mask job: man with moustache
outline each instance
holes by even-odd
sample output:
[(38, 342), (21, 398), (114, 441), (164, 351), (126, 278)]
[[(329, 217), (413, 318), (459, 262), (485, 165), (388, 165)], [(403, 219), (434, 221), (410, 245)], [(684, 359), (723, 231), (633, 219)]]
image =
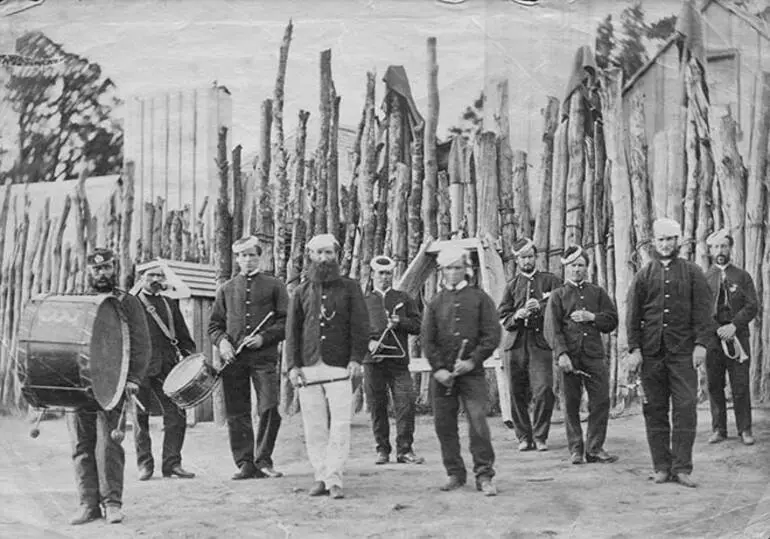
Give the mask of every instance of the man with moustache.
[[(655, 483), (663, 483), (672, 480), (692, 489), (696, 486), (692, 479), (692, 453), (697, 423), (697, 370), (705, 360), (707, 347), (713, 335), (712, 311), (713, 300), (705, 275), (697, 265), (678, 257), (681, 228), (677, 222), (663, 217), (653, 223), (654, 247), (653, 257), (634, 277), (627, 296), (628, 368), (632, 375), (641, 370), (641, 381), (646, 399), (643, 408), (648, 442), (653, 462)], [(669, 408), (671, 412), (672, 426), (669, 420)]]
[(749, 273), (735, 266), (731, 261), (733, 238), (725, 228), (712, 234), (707, 239), (713, 263), (705, 275), (715, 300), (713, 308), (714, 320), (718, 326), (716, 336), (709, 345), (706, 357), (706, 368), (712, 420), (712, 432), (708, 443), (719, 443), (727, 438), (727, 417), (725, 393), (725, 372), (729, 373), (737, 431), (744, 445), (753, 445), (750, 390), (749, 359), (749, 323), (758, 313), (758, 300), (753, 280)]
[[(604, 449), (610, 410), (609, 375), (601, 333), (610, 333), (617, 327), (618, 315), (614, 304), (604, 289), (587, 281), (588, 255), (580, 246), (569, 246), (561, 260), (566, 269), (567, 279), (563, 286), (552, 293), (546, 308), (544, 335), (552, 349), (561, 373), (565, 408), (564, 412), (566, 433), (572, 464), (579, 465), (586, 461), (590, 463), (611, 463), (617, 460), (616, 456), (608, 454)], [(580, 421), (580, 406), (584, 386), (588, 395), (588, 408), (589, 412), (586, 438), (584, 443)]]
[[(513, 425), (518, 441), (518, 451), (532, 450), (547, 451), (547, 441), (555, 400), (553, 389), (553, 367), (552, 352), (543, 335), (543, 318), (546, 304), (551, 293), (561, 286), (561, 280), (551, 273), (535, 270), (536, 247), (530, 238), (526, 238), (515, 242), (513, 251), (517, 264), (517, 273), (506, 287), (498, 313), (505, 332), (503, 343), (503, 348), (511, 373), (512, 411)], [(533, 416), (530, 420), (529, 407), (530, 399), (534, 402)]]
[(314, 469), (315, 481), (309, 492), (310, 496), (330, 495), (334, 499), (344, 498), (343, 483), (343, 471), (350, 449), (352, 394), (351, 377), (361, 377), (361, 364), (366, 353), (370, 330), (367, 309), (359, 284), (352, 279), (340, 275), (338, 262), (339, 244), (332, 234), (321, 234), (312, 238), (306, 245), (310, 261), (306, 280), (296, 288), (291, 298), (287, 323), (286, 366), (291, 383), (298, 389), (308, 457)]
[(458, 413), (462, 404), (469, 423), (470, 450), (472, 454), (476, 488), (486, 496), (496, 496), (497, 489), (493, 481), (495, 456), (491, 441), (491, 435), (486, 417), (488, 400), (487, 386), (483, 363), (494, 351), (500, 342), (501, 330), (493, 300), (483, 290), (469, 285), (466, 276), (470, 254), (464, 249), (449, 245), (440, 251), (436, 259), (444, 279), (444, 287), (426, 308), (421, 330), (421, 340), (424, 352), (431, 366), (433, 374), (431, 389), (435, 428), (441, 446), (442, 460), (449, 480), (439, 490), (449, 491), (461, 488), (466, 482), (467, 471), (461, 455), (458, 431)]
[(371, 328), (369, 339), (369, 354), (364, 361), (364, 385), (370, 409), (377, 454), (376, 464), (380, 465), (389, 462), (391, 448), (389, 437), (388, 396), (391, 391), (393, 396), (397, 431), (396, 444), (397, 463), (420, 464), (425, 460), (415, 455), (412, 448), (415, 423), (415, 395), (409, 365), (408, 335), (420, 333), (420, 314), (414, 301), (404, 292), (392, 289), (393, 273), (396, 264), (389, 256), (375, 256), (370, 263), (373, 280), (373, 289), (365, 297)]
[[(113, 440), (110, 433), (119, 426), (122, 404), (107, 412), (95, 404), (67, 414), (67, 421), (80, 503), (80, 507), (70, 521), (71, 525), (79, 525), (101, 518), (102, 512), (100, 505), (104, 505), (104, 516), (110, 524), (123, 521), (122, 504), (125, 458), (124, 450), (120, 442)], [(89, 294), (110, 294), (118, 298), (129, 329), (130, 356), (125, 394), (128, 400), (137, 395), (150, 359), (150, 337), (142, 306), (137, 298), (117, 288), (117, 277), (114, 262), (114, 253), (108, 249), (96, 249), (87, 256)]]
[(175, 404), (163, 391), (163, 383), (180, 358), (194, 353), (196, 348), (180, 310), (178, 300), (168, 298), (161, 293), (167, 288), (164, 268), (158, 261), (152, 261), (137, 267), (137, 273), (141, 275), (141, 288), (136, 294), (144, 308), (150, 333), (152, 354), (145, 378), (140, 388), (138, 397), (145, 409), (136, 408), (137, 425), (134, 438), (140, 481), (150, 480), (154, 472), (154, 464), (149, 427), (149, 412), (153, 396), (161, 406), (163, 417), (163, 432), (162, 473), (164, 477), (194, 478), (195, 474), (184, 470), (181, 465), (181, 454), (186, 431), (186, 412)]
[[(249, 236), (235, 241), (232, 246), (240, 272), (218, 289), (210, 317), (208, 330), (212, 343), (218, 347), (221, 360), (225, 362), (222, 378), (231, 452), (238, 471), (232, 476), (233, 480), (256, 478), (277, 478), (283, 475), (274, 469), (272, 455), (281, 423), (278, 407), (280, 398), (280, 385), (278, 343), (284, 339), (288, 298), (286, 288), (280, 280), (259, 271), (259, 259), (262, 254), (257, 237)], [(250, 383), (254, 388), (257, 398), (258, 429), (255, 443), (252, 413)]]

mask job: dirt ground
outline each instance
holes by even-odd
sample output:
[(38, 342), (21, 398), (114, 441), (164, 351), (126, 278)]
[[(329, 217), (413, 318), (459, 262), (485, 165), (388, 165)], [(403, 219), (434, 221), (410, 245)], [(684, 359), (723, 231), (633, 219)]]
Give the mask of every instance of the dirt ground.
[[(199, 475), (194, 480), (164, 479), (158, 474), (149, 482), (137, 481), (132, 434), (126, 436), (127, 458), (123, 524), (111, 526), (100, 520), (77, 528), (65, 524), (77, 504), (65, 422), (59, 419), (42, 422), (42, 435), (35, 441), (28, 436), (30, 422), (13, 418), (0, 418), (0, 538), (108, 538), (139, 537), (178, 538), (259, 537), (402, 537), (407, 538), (474, 537), (522, 538), (527, 537), (770, 537), (770, 436), (770, 411), (755, 410), (755, 432), (759, 444), (745, 448), (733, 435), (727, 442), (714, 446), (707, 444), (709, 410), (700, 409), (694, 476), (700, 487), (691, 491), (675, 484), (655, 485), (649, 480), (650, 464), (641, 415), (632, 413), (611, 421), (607, 448), (621, 457), (615, 465), (569, 465), (563, 424), (554, 421), (549, 453), (516, 452), (514, 434), (497, 418), (490, 418), (497, 461), (499, 497), (487, 499), (470, 487), (444, 494), (435, 488), (445, 479), (430, 416), (418, 417), (415, 448), (428, 462), (420, 467), (395, 464), (375, 467), (370, 425), (364, 413), (356, 415), (353, 427), (353, 446), (345, 477), (346, 499), (310, 498), (306, 493), (314, 478), (305, 455), (300, 416), (285, 418), (276, 449), (276, 467), (286, 473), (283, 479), (234, 482), (228, 478), (234, 472), (225, 429), (208, 422), (189, 429), (184, 452), (184, 465)], [(156, 459), (162, 434), (157, 418), (153, 418)]]

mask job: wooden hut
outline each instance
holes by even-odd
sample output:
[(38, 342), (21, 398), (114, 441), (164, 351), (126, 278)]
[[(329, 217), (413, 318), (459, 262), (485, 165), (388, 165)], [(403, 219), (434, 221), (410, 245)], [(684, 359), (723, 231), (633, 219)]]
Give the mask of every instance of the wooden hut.
[[(770, 71), (770, 37), (761, 20), (724, 0), (707, 0), (700, 3), (699, 9), (702, 22), (706, 64), (705, 68), (711, 107), (728, 107), (737, 124), (737, 142), (739, 153), (746, 159), (750, 158), (751, 135), (754, 131), (755, 107), (762, 90), (763, 71)], [(671, 161), (684, 154), (681, 132), (677, 130), (685, 120), (681, 117), (682, 87), (677, 36), (673, 36), (623, 87), (623, 105), (625, 117), (629, 119), (631, 106), (637, 96), (644, 95), (645, 129), (649, 146), (648, 159), (648, 173), (653, 182), (653, 207), (657, 217), (667, 213), (662, 191), (665, 187), (658, 179), (684, 173), (683, 169)]]

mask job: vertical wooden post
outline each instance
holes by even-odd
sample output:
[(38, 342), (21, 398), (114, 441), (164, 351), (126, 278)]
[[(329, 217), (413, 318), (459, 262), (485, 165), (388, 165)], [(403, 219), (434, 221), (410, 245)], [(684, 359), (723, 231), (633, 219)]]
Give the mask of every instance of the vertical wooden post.
[(569, 119), (562, 119), (556, 130), (554, 149), (551, 210), (550, 215), (548, 262), (548, 269), (558, 275), (563, 272), (560, 260), (564, 247), (565, 234), (564, 233), (567, 177), (568, 171), (568, 133)]
[(394, 279), (399, 279), (406, 269), (408, 261), (408, 199), (411, 180), (409, 167), (403, 163), (398, 163), (396, 170), (396, 182), (394, 189), (396, 195), (394, 198), (395, 204), (393, 210), (395, 217), (393, 224), (393, 234), (392, 238), (393, 248), (393, 256), (396, 263), (396, 268), (394, 274)]
[[(449, 240), (452, 232), (451, 205), (450, 192), (449, 177), (446, 171), (442, 170), (438, 172), (438, 188), (437, 192), (438, 200), (438, 224), (439, 240)], [(397, 214), (397, 211), (392, 212)]]
[(636, 95), (632, 100), (629, 126), (630, 142), (630, 176), (633, 200), (633, 218), (637, 249), (641, 257), (641, 265), (646, 264), (650, 260), (652, 251), (652, 227), (651, 210), (649, 196), (649, 183), (647, 169), (647, 145), (645, 129), (644, 96)]
[(514, 225), (516, 238), (532, 238), (531, 214), (529, 200), (529, 191), (527, 153), (521, 150), (515, 150), (513, 153), (513, 174), (512, 178), (514, 207)]
[(425, 235), (435, 238), (438, 237), (437, 206), (438, 166), (437, 160), (436, 135), (439, 113), (438, 67), (437, 60), (437, 41), (435, 37), (429, 37), (427, 41), (428, 69), (428, 100), (427, 115), (425, 119), (425, 137), (424, 142), (425, 174), (423, 186), (422, 209), (421, 213)]
[(533, 240), (536, 246), (538, 266), (547, 271), (549, 270), (549, 239), (550, 233), (554, 153), (554, 139), (558, 124), (559, 108), (559, 100), (549, 95), (545, 109), (540, 110), (544, 121), (542, 140), (543, 146), (539, 179), (539, 183), (541, 190), (539, 211), (536, 220)]
[(333, 234), (342, 243), (340, 224), (339, 178), (339, 167), (338, 146), (340, 105), (341, 97), (337, 95), (333, 84), (332, 83), (331, 96), (332, 101), (331, 108), (331, 122), (329, 136), (329, 144), (326, 163), (328, 198), (327, 226), (328, 232)]
[(583, 97), (580, 91), (575, 91), (570, 98), (568, 141), (569, 162), (566, 189), (565, 246), (581, 244), (583, 235), (583, 185), (585, 178), (585, 116), (586, 112)]
[(747, 189), (746, 222), (746, 237), (745, 241), (746, 259), (745, 268), (754, 281), (761, 307), (760, 311), (750, 324), (751, 336), (750, 353), (753, 360), (750, 365), (752, 396), (759, 396), (762, 362), (756, 359), (764, 356), (768, 349), (763, 346), (762, 338), (764, 322), (770, 315), (767, 311), (770, 306), (764, 299), (764, 275), (770, 271), (770, 266), (762, 266), (762, 257), (766, 245), (765, 236), (767, 228), (764, 220), (767, 206), (767, 195), (765, 187), (767, 179), (768, 151), (768, 144), (770, 137), (770, 72), (764, 72), (761, 78), (761, 91), (754, 108), (756, 112), (754, 119), (754, 131), (752, 135), (752, 145), (750, 166)]
[[(267, 239), (273, 235), (273, 218), (272, 195), (270, 183), (271, 155), (271, 130), (273, 118), (272, 110), (273, 106), (272, 99), (265, 99), (261, 105), (260, 114), (257, 167), (257, 179), (255, 183), (257, 204), (258, 208), (257, 228), (256, 232), (260, 236), (263, 252), (268, 249)], [(266, 269), (272, 270), (273, 265), (271, 261)], [(272, 260), (272, 257), (263, 257), (263, 260), (268, 259)]]
[(374, 212), (374, 198), (373, 191), (376, 178), (377, 157), (376, 150), (375, 85), (375, 74), (367, 71), (367, 84), (365, 104), (366, 118), (361, 147), (361, 163), (362, 169), (358, 189), (362, 226), (361, 269), (360, 282), (362, 289), (366, 287), (370, 274), (369, 263), (374, 255), (376, 222), (376, 216)]
[(477, 137), (474, 152), (477, 185), (479, 186), (478, 205), (480, 209), (477, 232), (478, 237), (484, 238), (487, 234), (494, 238), (499, 237), (499, 226), (498, 222), (499, 212), (499, 200), (497, 180), (497, 162), (496, 137), (493, 132), (484, 132)]
[(423, 224), (421, 212), (421, 205), (423, 192), (424, 172), (424, 124), (415, 125), (414, 132), (414, 139), (411, 144), (412, 167), (411, 178), (411, 188), (409, 198), (408, 220), (409, 224), (409, 236), (408, 253), (409, 260), (413, 260), (419, 250), (422, 243), (423, 235)]
[(317, 185), (315, 206), (316, 210), (316, 218), (314, 234), (322, 234), (328, 232), (328, 198), (329, 194), (328, 187), (328, 171), (329, 135), (331, 127), (333, 102), (331, 97), (333, 88), (331, 68), (331, 49), (325, 49), (320, 56), (320, 103), (319, 107), (320, 133), (316, 156), (316, 163), (317, 171), (316, 175)]
[(611, 387), (615, 387), (620, 380), (626, 382), (628, 375), (624, 365), (621, 370), (619, 363), (624, 362), (628, 352), (627, 330), (625, 325), (627, 309), (626, 295), (634, 275), (634, 252), (632, 244), (632, 223), (630, 218), (633, 214), (630, 181), (625, 156), (624, 140), (625, 130), (622, 97), (622, 71), (614, 68), (606, 71), (603, 83), (602, 108), (605, 128), (605, 138), (608, 178), (611, 200), (614, 259), (608, 266), (613, 266), (615, 270), (608, 274), (608, 287), (612, 286), (609, 279), (614, 276), (615, 284), (610, 290), (616, 301), (619, 320), (616, 345), (617, 351), (612, 371)]
[(307, 132), (307, 124), (310, 113), (300, 109), (298, 116), (298, 125), (295, 143), (294, 195), (294, 201), (293, 222), (291, 234), (291, 254), (287, 270), (287, 277), (288, 281), (295, 281), (289, 286), (291, 290), (297, 285), (303, 268), (304, 255), (307, 231), (306, 220), (306, 210), (307, 206), (305, 184), (305, 155)]
[(702, 175), (699, 151), (699, 136), (695, 116), (695, 105), (691, 102), (686, 111), (687, 121), (685, 128), (685, 139), (687, 170), (685, 185), (684, 209), (683, 213), (681, 245), (681, 256), (686, 259), (692, 260), (691, 256), (694, 252), (695, 230), (696, 223), (697, 203)]
[(734, 239), (733, 254), (733, 262), (739, 267), (744, 267), (744, 254), (745, 238), (744, 229), (746, 214), (746, 179), (742, 158), (738, 152), (736, 139), (737, 135), (737, 123), (734, 119), (729, 107), (712, 107), (713, 117), (711, 121), (716, 177), (719, 183), (725, 209), (725, 221)]

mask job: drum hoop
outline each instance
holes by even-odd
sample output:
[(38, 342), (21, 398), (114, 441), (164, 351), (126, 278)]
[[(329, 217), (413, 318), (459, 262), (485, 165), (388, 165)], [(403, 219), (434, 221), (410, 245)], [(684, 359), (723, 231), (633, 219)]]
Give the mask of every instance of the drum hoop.
[[(202, 356), (201, 367), (198, 372), (199, 374), (201, 369), (208, 373), (212, 373), (206, 361), (207, 357), (202, 353), (195, 353), (197, 354), (192, 354), (184, 358), (177, 363), (174, 368), (179, 365), (186, 361), (188, 362), (192, 361), (196, 356)], [(177, 394), (194, 385), (196, 380), (192, 379), (194, 380), (189, 380), (175, 391), (171, 392)], [(163, 391), (167, 394), (165, 385), (166, 381), (164, 379), (164, 384)], [(214, 372), (213, 377), (216, 378), (216, 374)], [(166, 380), (169, 378), (167, 376)]]
[(123, 318), (120, 312), (122, 306), (119, 299), (112, 295), (106, 295), (105, 300), (111, 299), (115, 303), (118, 310), (122, 337), (122, 358), (117, 390), (109, 403), (103, 406), (104, 409), (109, 411), (116, 407), (123, 397), (127, 380), (130, 360), (130, 331), (127, 323)]

